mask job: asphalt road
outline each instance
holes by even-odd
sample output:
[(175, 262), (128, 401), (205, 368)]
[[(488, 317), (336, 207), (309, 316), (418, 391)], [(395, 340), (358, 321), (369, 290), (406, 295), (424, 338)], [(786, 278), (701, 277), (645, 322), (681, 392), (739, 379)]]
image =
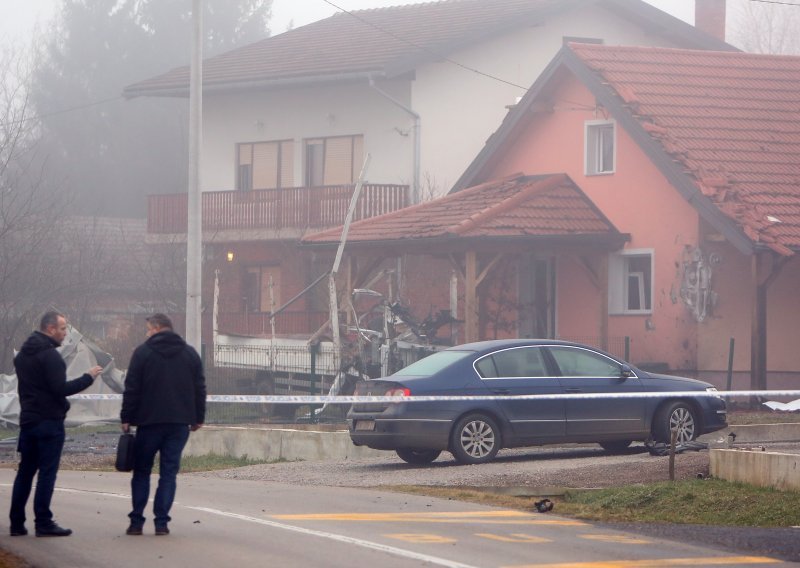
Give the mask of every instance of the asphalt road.
[[(430, 566), (461, 567), (557, 566), (564, 567), (761, 566), (778, 564), (776, 560), (623, 532), (552, 515), (484, 507), (461, 502), (356, 488), (294, 486), (278, 483), (181, 476), (170, 536), (154, 536), (149, 524), (143, 537), (124, 536), (129, 508), (129, 474), (65, 471), (60, 473), (53, 507), (58, 522), (75, 530), (74, 536), (63, 538), (8, 537), (6, 524), (0, 525), (0, 545), (41, 568), (175, 566), (209, 567), (234, 566), (329, 567), (333, 568)], [(14, 470), (0, 470), (0, 492), (8, 502)]]

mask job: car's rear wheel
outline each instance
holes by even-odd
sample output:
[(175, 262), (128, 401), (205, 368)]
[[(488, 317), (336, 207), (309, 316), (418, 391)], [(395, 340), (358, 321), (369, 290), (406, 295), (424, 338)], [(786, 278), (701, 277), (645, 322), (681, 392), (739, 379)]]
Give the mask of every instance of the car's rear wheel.
[(396, 451), (397, 455), (404, 461), (411, 464), (427, 464), (436, 460), (442, 452), (439, 450), (431, 450), (407, 448), (398, 448)]
[(500, 431), (495, 421), (488, 416), (477, 413), (464, 416), (457, 422), (452, 432), (450, 448), (454, 456), (459, 463), (472, 464), (484, 463), (493, 459), (501, 447), (501, 440)]
[(696, 439), (699, 434), (699, 422), (695, 411), (688, 403), (677, 401), (662, 406), (656, 414), (654, 419), (653, 434), (656, 441), (668, 444), (671, 442), (671, 431), (676, 429), (676, 444), (678, 445), (686, 443)]
[(599, 445), (606, 451), (613, 454), (616, 453), (621, 453), (628, 449), (632, 442), (631, 440), (616, 440), (614, 441), (608, 441), (600, 442)]

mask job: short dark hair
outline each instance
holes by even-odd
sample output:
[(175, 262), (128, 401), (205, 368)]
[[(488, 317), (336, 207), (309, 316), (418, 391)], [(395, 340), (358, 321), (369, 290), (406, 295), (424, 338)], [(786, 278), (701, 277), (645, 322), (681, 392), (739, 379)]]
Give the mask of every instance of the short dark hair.
[(155, 327), (160, 328), (172, 329), (172, 322), (170, 318), (166, 315), (162, 313), (156, 313), (146, 318), (146, 321)]
[(43, 314), (40, 321), (40, 331), (44, 331), (50, 326), (54, 326), (58, 325), (58, 318), (60, 317), (64, 318), (65, 316), (61, 313), (54, 310), (50, 310)]

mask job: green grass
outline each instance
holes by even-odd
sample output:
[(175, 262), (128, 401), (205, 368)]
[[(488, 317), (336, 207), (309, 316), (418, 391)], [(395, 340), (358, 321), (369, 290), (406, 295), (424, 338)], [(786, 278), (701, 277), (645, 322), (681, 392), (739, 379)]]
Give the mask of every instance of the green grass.
[[(560, 515), (593, 521), (639, 523), (665, 523), (763, 527), (788, 527), (800, 525), (800, 491), (782, 491), (716, 479), (703, 479), (674, 482), (663, 482), (594, 490), (567, 490), (563, 496), (550, 498), (554, 503), (554, 512)], [(399, 486), (390, 488), (398, 491), (530, 511), (534, 510), (534, 502), (542, 497), (518, 497), (482, 491), (478, 488), (456, 488), (421, 486)]]

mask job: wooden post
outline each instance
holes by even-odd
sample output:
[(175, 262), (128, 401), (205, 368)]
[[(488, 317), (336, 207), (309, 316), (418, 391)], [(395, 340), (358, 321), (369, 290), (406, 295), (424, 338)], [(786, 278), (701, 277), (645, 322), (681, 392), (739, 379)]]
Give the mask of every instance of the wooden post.
[(671, 429), (670, 437), (669, 460), (669, 477), (670, 481), (675, 481), (675, 454), (677, 435), (677, 428)]
[(607, 351), (609, 344), (609, 309), (608, 311), (609, 297), (608, 268), (608, 254), (605, 253), (600, 255), (600, 264), (598, 274), (598, 283), (600, 290), (600, 332), (601, 348)]
[(479, 310), (477, 294), (477, 253), (474, 251), (466, 251), (465, 276), (465, 342), (471, 342), (478, 341), (479, 337)]

